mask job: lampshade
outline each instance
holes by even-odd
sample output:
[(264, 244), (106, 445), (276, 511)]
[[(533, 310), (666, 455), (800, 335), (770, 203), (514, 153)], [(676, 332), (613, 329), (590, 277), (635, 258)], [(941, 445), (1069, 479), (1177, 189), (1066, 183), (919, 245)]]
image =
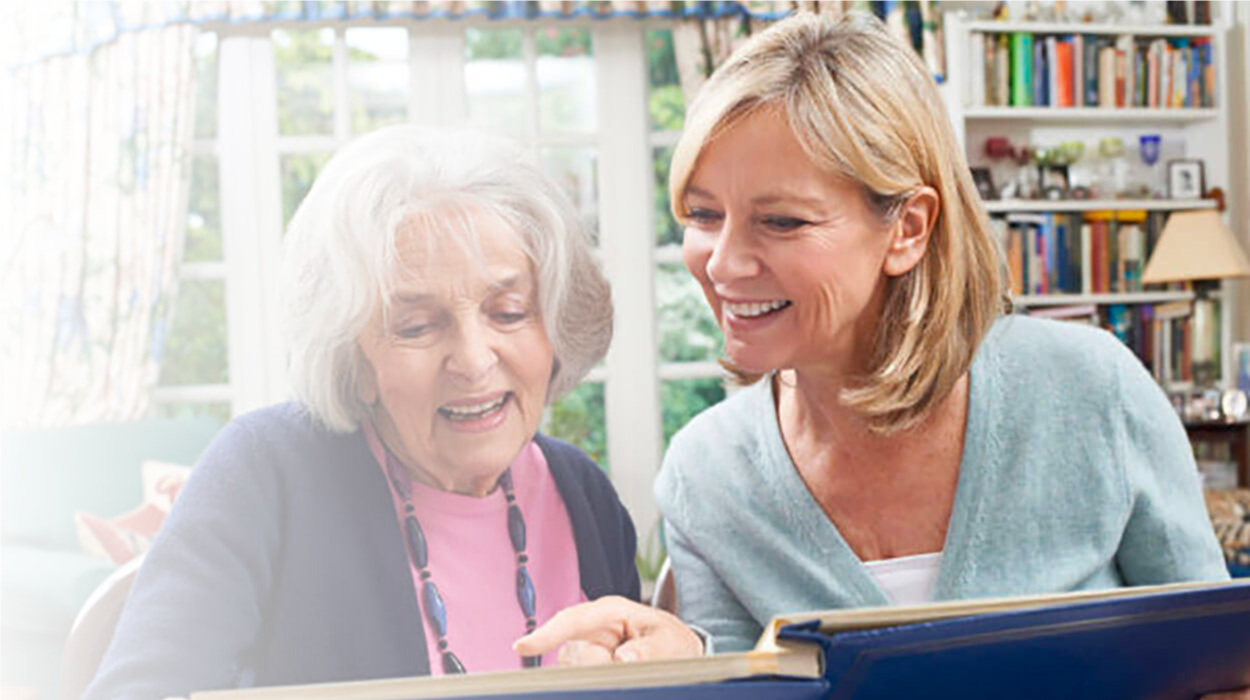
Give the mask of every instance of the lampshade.
[(1168, 220), (1142, 276), (1143, 283), (1157, 283), (1215, 279), (1250, 276), (1250, 260), (1215, 210), (1174, 212)]

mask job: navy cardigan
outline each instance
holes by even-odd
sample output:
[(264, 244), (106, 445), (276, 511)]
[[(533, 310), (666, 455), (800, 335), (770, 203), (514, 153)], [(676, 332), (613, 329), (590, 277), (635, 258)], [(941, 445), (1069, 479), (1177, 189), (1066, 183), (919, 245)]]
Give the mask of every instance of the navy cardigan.
[[(424, 628), (400, 528), (396, 522), (387, 484), (361, 433), (335, 434), (323, 429), (297, 405), (288, 403), (257, 411), (232, 421), (205, 451), (140, 569), (111, 645), (86, 696), (91, 700), (127, 698), (150, 700), (218, 688), (358, 680), (428, 674)], [(606, 477), (594, 462), (574, 446), (540, 435), (536, 437), (568, 511), (578, 553), (581, 588), (589, 600), (612, 594), (639, 599), (634, 527)]]

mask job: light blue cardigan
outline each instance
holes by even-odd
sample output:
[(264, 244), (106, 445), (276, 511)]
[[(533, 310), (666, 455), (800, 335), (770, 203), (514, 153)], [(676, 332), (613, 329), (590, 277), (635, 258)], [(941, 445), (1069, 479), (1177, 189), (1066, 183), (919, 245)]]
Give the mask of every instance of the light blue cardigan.
[[(1198, 474), (1183, 427), (1165, 397), (1132, 353), (1107, 332), (1073, 324), (1010, 316), (999, 320), (980, 346), (972, 367), (965, 443), (956, 495), (934, 594), (937, 600), (1054, 592), (1228, 577), (1204, 504)], [(889, 602), (801, 481), (781, 439), (770, 382), (763, 380), (699, 415), (673, 438), (655, 489), (664, 518), (682, 617), (711, 634), (717, 652), (750, 648), (771, 615), (807, 610), (885, 605)]]

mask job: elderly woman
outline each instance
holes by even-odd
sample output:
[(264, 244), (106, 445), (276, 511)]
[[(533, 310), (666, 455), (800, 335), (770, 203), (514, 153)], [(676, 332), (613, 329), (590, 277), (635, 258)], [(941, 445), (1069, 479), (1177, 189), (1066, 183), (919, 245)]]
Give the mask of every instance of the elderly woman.
[(328, 163), (293, 220), (283, 245), (293, 401), (234, 419), (205, 453), (143, 565), (89, 698), (158, 698), (207, 689), (484, 671), (535, 666), (555, 660), (516, 655), (511, 644), (564, 607), (608, 595), (639, 598), (632, 523), (600, 468), (579, 449), (537, 433), (545, 405), (576, 385), (605, 352), (611, 336), (610, 294), (567, 197), (511, 144), (484, 134), (400, 126), (374, 132), (347, 145)]
[[(676, 214), (685, 223), (684, 263), (700, 284), (724, 334), (727, 362), (751, 385), (694, 419), (672, 440), (655, 490), (665, 521), (681, 616), (708, 632), (717, 651), (749, 649), (771, 616), (785, 611), (871, 606), (1225, 578), (1227, 573), (1203, 505), (1198, 475), (1183, 428), (1164, 395), (1133, 355), (1105, 331), (1003, 314), (1005, 289), (999, 250), (933, 80), (910, 48), (891, 38), (875, 19), (855, 18), (838, 22), (810, 15), (786, 19), (754, 38), (716, 72), (692, 106), (673, 159), (670, 188)], [(650, 610), (612, 599), (567, 611), (517, 647), (535, 654), (569, 639), (580, 641), (569, 661), (660, 657), (700, 652), (699, 644)]]

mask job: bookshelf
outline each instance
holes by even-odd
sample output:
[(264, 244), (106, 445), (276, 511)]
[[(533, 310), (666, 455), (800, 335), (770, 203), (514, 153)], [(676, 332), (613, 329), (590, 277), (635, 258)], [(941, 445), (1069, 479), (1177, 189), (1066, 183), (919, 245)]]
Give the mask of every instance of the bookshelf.
[[(1154, 172), (1156, 184), (1165, 174), (1168, 159), (1202, 159), (1206, 188), (1229, 190), (1229, 143), (1228, 44), (1232, 18), (1217, 13), (1211, 25), (1171, 26), (1072, 24), (969, 19), (960, 12), (948, 12), (943, 18), (949, 74), (941, 88), (958, 137), (971, 167), (989, 169), (1000, 187), (999, 173), (1013, 173), (1018, 166), (1008, 160), (992, 160), (986, 153), (985, 142), (991, 137), (1006, 138), (1012, 145), (1053, 146), (1074, 141), (1083, 142), (1086, 167), (1091, 167), (1101, 140), (1118, 138), (1125, 145), (1125, 167), (1137, 167), (1139, 137), (1147, 134), (1160, 136), (1162, 155)], [(1181, 289), (1144, 289), (1131, 282), (1095, 289), (1074, 281), (1071, 267), (1065, 284), (1039, 294), (1033, 289), (1021, 289), (1012, 299), (1017, 309), (1035, 312), (1060, 311), (1062, 307), (1095, 307), (1105, 320), (1111, 309), (1149, 318), (1149, 307), (1193, 301), (1194, 292)], [(1173, 211), (1215, 208), (1214, 200), (1113, 199), (1096, 192), (1097, 199), (1006, 199), (986, 202), (986, 209), (994, 219), (1048, 216), (1079, 229), (1082, 217), (1097, 212), (1145, 212), (1153, 226)], [(1115, 106), (1106, 105), (1101, 83), (1074, 64), (1064, 99), (1057, 99), (1051, 59), (1056, 42), (1074, 44), (1071, 55), (1096, 56), (1100, 47), (1127, 48), (1127, 76), (1134, 84), (1118, 94), (1112, 90)], [(1029, 34), (1042, 48), (1047, 82), (1027, 89), (1028, 98), (1014, 102), (1014, 91), (1003, 100), (1001, 74), (992, 72), (987, 56), (1013, 34)], [(1164, 106), (1160, 69), (1156, 68), (1153, 94), (1149, 89), (1150, 51), (1154, 46), (1187, 59), (1199, 74), (1209, 64), (1214, 74), (1199, 85), (1184, 83), (1184, 97)], [(1217, 291), (1220, 300), (1218, 385), (1227, 387), (1235, 376), (1231, 351), (1233, 320), (1239, 317), (1235, 295)], [(1137, 246), (1142, 268), (1155, 240), (1149, 232)], [(1049, 90), (1042, 100), (1047, 106), (1033, 106), (1035, 89)], [(988, 80), (1000, 80), (997, 89), (984, 82), (974, 91), (973, 83)], [(1134, 60), (1140, 60), (1147, 69), (1134, 72)], [(1081, 262), (1081, 250), (1068, 254)], [(1007, 68), (1016, 71), (1014, 54)], [(1155, 66), (1172, 64), (1156, 61)]]
[(1218, 110), (1211, 108), (1117, 108), (1113, 109), (1096, 107), (1014, 107), (978, 106), (965, 108), (964, 118), (968, 120), (989, 121), (1010, 121), (1021, 120), (1035, 123), (1056, 124), (1093, 122), (1132, 125), (1148, 125), (1161, 122), (1189, 123), (1206, 121), (1218, 116)]
[(1058, 293), (1035, 295), (1015, 295), (1012, 301), (1017, 307), (1026, 308), (1091, 304), (1095, 305), (1130, 304), (1157, 304), (1175, 301), (1193, 301), (1194, 293), (1190, 291), (1178, 290), (1176, 291), (1157, 291), (1118, 293), (1104, 293), (1082, 294)]
[(1211, 35), (1213, 25), (1129, 25), (1088, 23), (1075, 25), (1070, 23), (1057, 23), (986, 20), (964, 21), (964, 29), (969, 32), (1004, 33), (1027, 32), (1038, 34), (1054, 34), (1058, 35), (1078, 33), (1086, 35), (1096, 35), (1111, 36), (1127, 35), (1151, 37), (1202, 37)]
[(1002, 200), (985, 202), (986, 211), (992, 214), (1019, 212), (1077, 212), (1100, 211), (1168, 211), (1212, 209), (1217, 205), (1213, 200), (1206, 199), (1200, 200), (1058, 200), (1054, 201), (1038, 200)]

